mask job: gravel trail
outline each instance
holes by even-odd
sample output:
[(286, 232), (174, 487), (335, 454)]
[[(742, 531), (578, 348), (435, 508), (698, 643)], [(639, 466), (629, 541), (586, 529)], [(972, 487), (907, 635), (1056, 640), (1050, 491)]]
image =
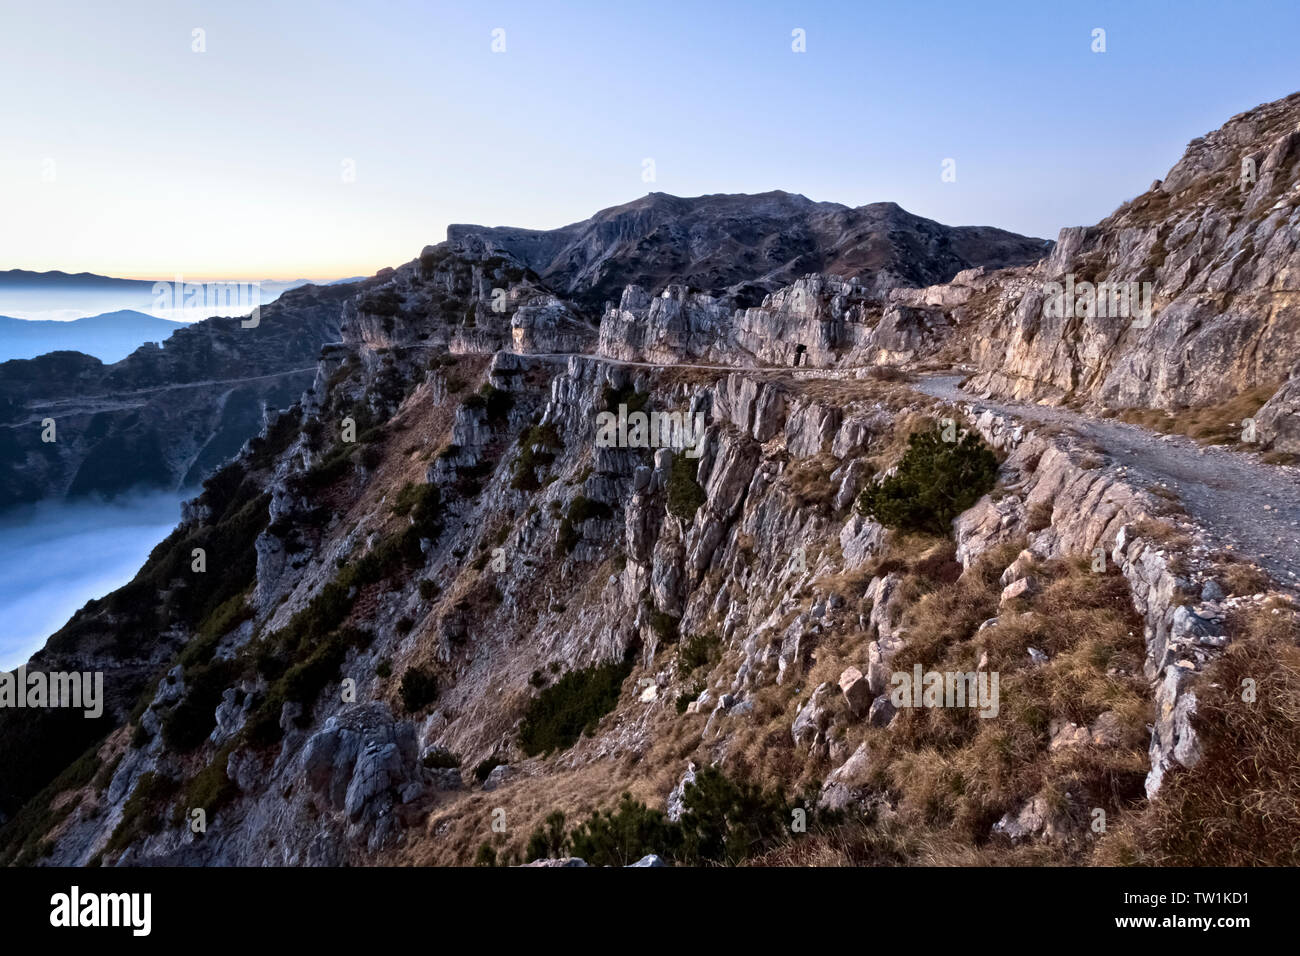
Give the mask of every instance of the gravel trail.
[(1178, 494), (1187, 513), (1212, 534), (1216, 543), (1255, 560), (1280, 582), (1295, 588), (1300, 582), (1300, 469), (1265, 464), (1252, 455), (1216, 446), (1203, 446), (1186, 437), (1162, 435), (1127, 423), (1084, 415), (1070, 409), (981, 399), (959, 389), (960, 375), (926, 375), (910, 385), (915, 389), (940, 400), (972, 405), (1025, 421), (1065, 425), (1099, 445), (1112, 460), (1128, 469), (1129, 481), (1139, 488), (1162, 483)]

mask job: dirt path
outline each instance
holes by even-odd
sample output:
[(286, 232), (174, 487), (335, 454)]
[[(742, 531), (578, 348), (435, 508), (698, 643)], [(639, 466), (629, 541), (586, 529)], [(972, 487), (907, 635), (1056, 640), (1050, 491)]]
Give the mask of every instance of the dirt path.
[(1070, 409), (980, 399), (958, 389), (961, 376), (939, 375), (923, 377), (910, 386), (940, 400), (971, 405), (1030, 422), (1055, 423), (1067, 426), (1101, 446), (1109, 457), (1127, 469), (1130, 482), (1139, 488), (1162, 483), (1178, 494), (1186, 511), (1212, 534), (1218, 543), (1257, 561), (1281, 583), (1300, 586), (1300, 473), (1295, 469), (1263, 464), (1251, 455), (1218, 447), (1205, 447), (1186, 437), (1161, 435), (1126, 423), (1083, 415)]
[[(932, 397), (956, 404), (969, 404), (1028, 422), (1053, 423), (1067, 426), (1099, 445), (1114, 462), (1128, 469), (1128, 480), (1138, 488), (1162, 484), (1177, 494), (1188, 514), (1212, 535), (1214, 543), (1257, 561), (1283, 585), (1300, 589), (1300, 470), (1264, 464), (1252, 455), (1197, 443), (1182, 436), (1161, 435), (1128, 423), (1091, 417), (1065, 408), (980, 399), (959, 389), (960, 375), (926, 375), (911, 383), (911, 387)], [(691, 368), (718, 371), (745, 371), (764, 374), (783, 373), (802, 378), (842, 378), (854, 369), (833, 369), (765, 367), (750, 368), (710, 364), (636, 362), (585, 354), (590, 359), (623, 366), (654, 368)], [(528, 357), (567, 361), (569, 355), (547, 354)]]
[(66, 416), (76, 414), (91, 414), (142, 407), (148, 404), (148, 398), (162, 393), (208, 387), (220, 389), (245, 383), (274, 379), (316, 371), (317, 365), (256, 376), (221, 380), (207, 380), (163, 385), (128, 391), (104, 393), (87, 397), (73, 397), (53, 399), (32, 399), (24, 404), (31, 417), (14, 425), (20, 425), (38, 422), (47, 415)]
[[(1177, 494), (1187, 512), (1212, 535), (1214, 543), (1257, 561), (1282, 584), (1300, 589), (1300, 470), (1264, 464), (1252, 455), (1198, 443), (1186, 437), (1157, 434), (1135, 425), (1087, 416), (1065, 408), (980, 399), (959, 389), (960, 375), (926, 375), (911, 383), (911, 387), (925, 394), (952, 403), (971, 405), (1030, 422), (1053, 423), (1067, 426), (1099, 445), (1114, 462), (1128, 469), (1128, 480), (1138, 488), (1162, 484)], [(854, 369), (832, 369), (764, 367), (750, 368), (710, 364), (636, 362), (586, 354), (591, 359), (622, 366), (654, 368), (692, 368), (719, 371), (747, 371), (764, 374), (783, 373), (802, 378), (842, 378)], [(568, 355), (548, 354), (529, 357), (567, 361)]]

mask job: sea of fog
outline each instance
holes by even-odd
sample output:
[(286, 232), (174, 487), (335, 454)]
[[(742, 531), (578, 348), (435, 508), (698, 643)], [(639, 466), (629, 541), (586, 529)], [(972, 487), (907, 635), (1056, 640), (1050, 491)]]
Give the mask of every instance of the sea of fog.
[(48, 502), (0, 513), (0, 671), (11, 670), (22, 664), (89, 599), (101, 597), (131, 580), (155, 546), (167, 536), (179, 520), (181, 503), (194, 492), (144, 494), (113, 502)]

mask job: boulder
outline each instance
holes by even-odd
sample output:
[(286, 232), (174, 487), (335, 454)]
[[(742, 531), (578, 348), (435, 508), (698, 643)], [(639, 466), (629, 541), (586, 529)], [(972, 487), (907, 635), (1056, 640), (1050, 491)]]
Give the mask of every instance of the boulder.
[(872, 695), (869, 683), (860, 670), (855, 667), (849, 667), (843, 671), (839, 678), (839, 687), (854, 717), (862, 716), (871, 705)]
[(1013, 581), (1002, 590), (999, 603), (1006, 603), (1013, 600), (1030, 597), (1038, 593), (1041, 589), (1037, 579), (1031, 575), (1023, 577)]

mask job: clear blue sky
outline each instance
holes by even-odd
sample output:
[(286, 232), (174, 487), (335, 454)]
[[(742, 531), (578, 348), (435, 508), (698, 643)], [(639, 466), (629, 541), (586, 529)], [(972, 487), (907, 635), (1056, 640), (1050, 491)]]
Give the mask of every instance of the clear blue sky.
[[(992, 224), (1049, 238), (1063, 225), (1093, 223), (1164, 174), (1188, 142), (1241, 111), (1300, 89), (1300, 3), (1289, 2), (799, 2), (497, 2), (170, 0), (3, 0), (0, 33), (0, 268), (85, 270), (126, 276), (342, 277), (409, 260), (455, 221), (551, 228), (655, 190), (681, 195), (780, 189), (853, 205), (888, 200), (947, 224)], [(1107, 53), (1091, 52), (1091, 31), (1105, 28)], [(806, 30), (806, 53), (792, 53), (792, 29)], [(956, 160), (956, 182), (941, 182), (943, 159)], [(505, 29), (505, 53), (491, 52), (493, 29)], [(206, 52), (192, 53), (194, 28), (205, 30)], [(641, 179), (645, 158), (654, 159), (656, 182)], [(355, 162), (355, 182), (343, 182), (343, 161)]]

